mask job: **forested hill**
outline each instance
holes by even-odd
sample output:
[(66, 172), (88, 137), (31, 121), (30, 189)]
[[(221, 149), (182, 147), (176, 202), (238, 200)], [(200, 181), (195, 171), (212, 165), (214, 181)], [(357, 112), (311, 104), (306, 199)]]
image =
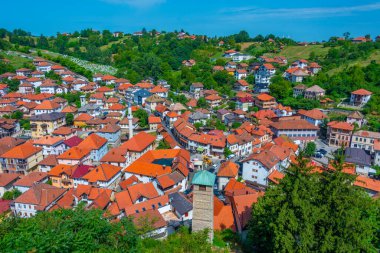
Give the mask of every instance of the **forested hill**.
[[(107, 30), (99, 31), (88, 29), (67, 34), (58, 34), (52, 37), (42, 36), (33, 36), (28, 32), (18, 29), (11, 32), (0, 28), (0, 49), (25, 52), (44, 56), (53, 54), (68, 55), (95, 63), (111, 66), (117, 71), (113, 74), (117, 77), (128, 78), (133, 84), (149, 78), (155, 81), (162, 79), (166, 80), (171, 86), (172, 91), (188, 90), (191, 83), (196, 82), (202, 82), (206, 89), (213, 89), (230, 97), (234, 95), (232, 89), (236, 79), (225, 71), (213, 71), (213, 66), (223, 66), (231, 60), (223, 57), (224, 52), (231, 49), (254, 56), (251, 60), (243, 61), (249, 65), (257, 64), (259, 56), (285, 56), (288, 60), (288, 65), (284, 66), (277, 66), (277, 75), (281, 75), (290, 63), (298, 59), (304, 59), (317, 62), (322, 67), (322, 71), (313, 77), (306, 80), (307, 84), (316, 83), (326, 90), (326, 95), (336, 101), (347, 96), (354, 87), (366, 87), (377, 95), (380, 84), (376, 81), (378, 65), (380, 60), (380, 43), (374, 39), (364, 43), (353, 43), (348, 33), (344, 34), (346, 38), (334, 37), (325, 42), (298, 43), (291, 39), (277, 37), (273, 35), (251, 37), (248, 33), (244, 31), (226, 37), (208, 37), (201, 35), (192, 35), (183, 31), (168, 32), (152, 30), (148, 32), (144, 28), (140, 33), (128, 34), (116, 34)], [(281, 81), (282, 89), (281, 94), (276, 94), (276, 83), (271, 91), (275, 97), (285, 104), (298, 108), (304, 106), (293, 102), (288, 96), (293, 84), (284, 84), (282, 80), (276, 79)], [(89, 77), (97, 71), (96, 69), (83, 69), (71, 64), (80, 73)], [(183, 66), (183, 60), (195, 60), (196, 64), (190, 68)], [(376, 102), (371, 110), (380, 114), (380, 109), (376, 107), (379, 100), (376, 95), (372, 101)], [(254, 75), (247, 75), (246, 81), (254, 86)], [(65, 64), (70, 65), (69, 61), (65, 59)], [(60, 57), (58, 62), (63, 61)]]

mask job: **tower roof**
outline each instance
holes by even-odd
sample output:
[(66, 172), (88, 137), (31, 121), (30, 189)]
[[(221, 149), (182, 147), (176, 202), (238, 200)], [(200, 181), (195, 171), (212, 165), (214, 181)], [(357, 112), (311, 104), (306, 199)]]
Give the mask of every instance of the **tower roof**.
[(205, 170), (204, 170), (197, 172), (194, 176), (191, 183), (194, 185), (201, 185), (213, 187), (214, 183), (215, 183), (216, 175), (212, 173)]

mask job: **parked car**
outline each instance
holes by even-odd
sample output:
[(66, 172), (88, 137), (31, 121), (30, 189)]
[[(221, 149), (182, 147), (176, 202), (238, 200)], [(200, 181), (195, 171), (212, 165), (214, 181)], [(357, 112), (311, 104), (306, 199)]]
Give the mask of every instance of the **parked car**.
[(235, 156), (235, 154), (232, 154), (227, 157), (228, 160), (234, 158)]

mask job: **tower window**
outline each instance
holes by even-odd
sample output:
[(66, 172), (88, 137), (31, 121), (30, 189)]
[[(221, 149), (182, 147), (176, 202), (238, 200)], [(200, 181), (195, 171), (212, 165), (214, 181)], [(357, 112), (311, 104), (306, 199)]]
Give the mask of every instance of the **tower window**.
[(206, 191), (206, 186), (200, 185), (199, 186), (199, 190), (202, 191)]

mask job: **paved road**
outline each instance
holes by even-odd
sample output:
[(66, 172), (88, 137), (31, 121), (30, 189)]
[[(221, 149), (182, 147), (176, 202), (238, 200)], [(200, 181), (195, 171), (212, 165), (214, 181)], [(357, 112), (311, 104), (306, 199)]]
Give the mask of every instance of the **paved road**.
[(330, 159), (334, 158), (334, 157), (333, 153), (339, 148), (335, 147), (331, 147), (329, 146), (321, 140), (319, 139), (315, 141), (316, 145), (316, 149), (318, 150), (320, 149), (324, 149), (328, 152), (327, 155), (321, 158), (317, 158), (313, 157), (312, 159), (325, 165), (327, 165), (330, 157)]

